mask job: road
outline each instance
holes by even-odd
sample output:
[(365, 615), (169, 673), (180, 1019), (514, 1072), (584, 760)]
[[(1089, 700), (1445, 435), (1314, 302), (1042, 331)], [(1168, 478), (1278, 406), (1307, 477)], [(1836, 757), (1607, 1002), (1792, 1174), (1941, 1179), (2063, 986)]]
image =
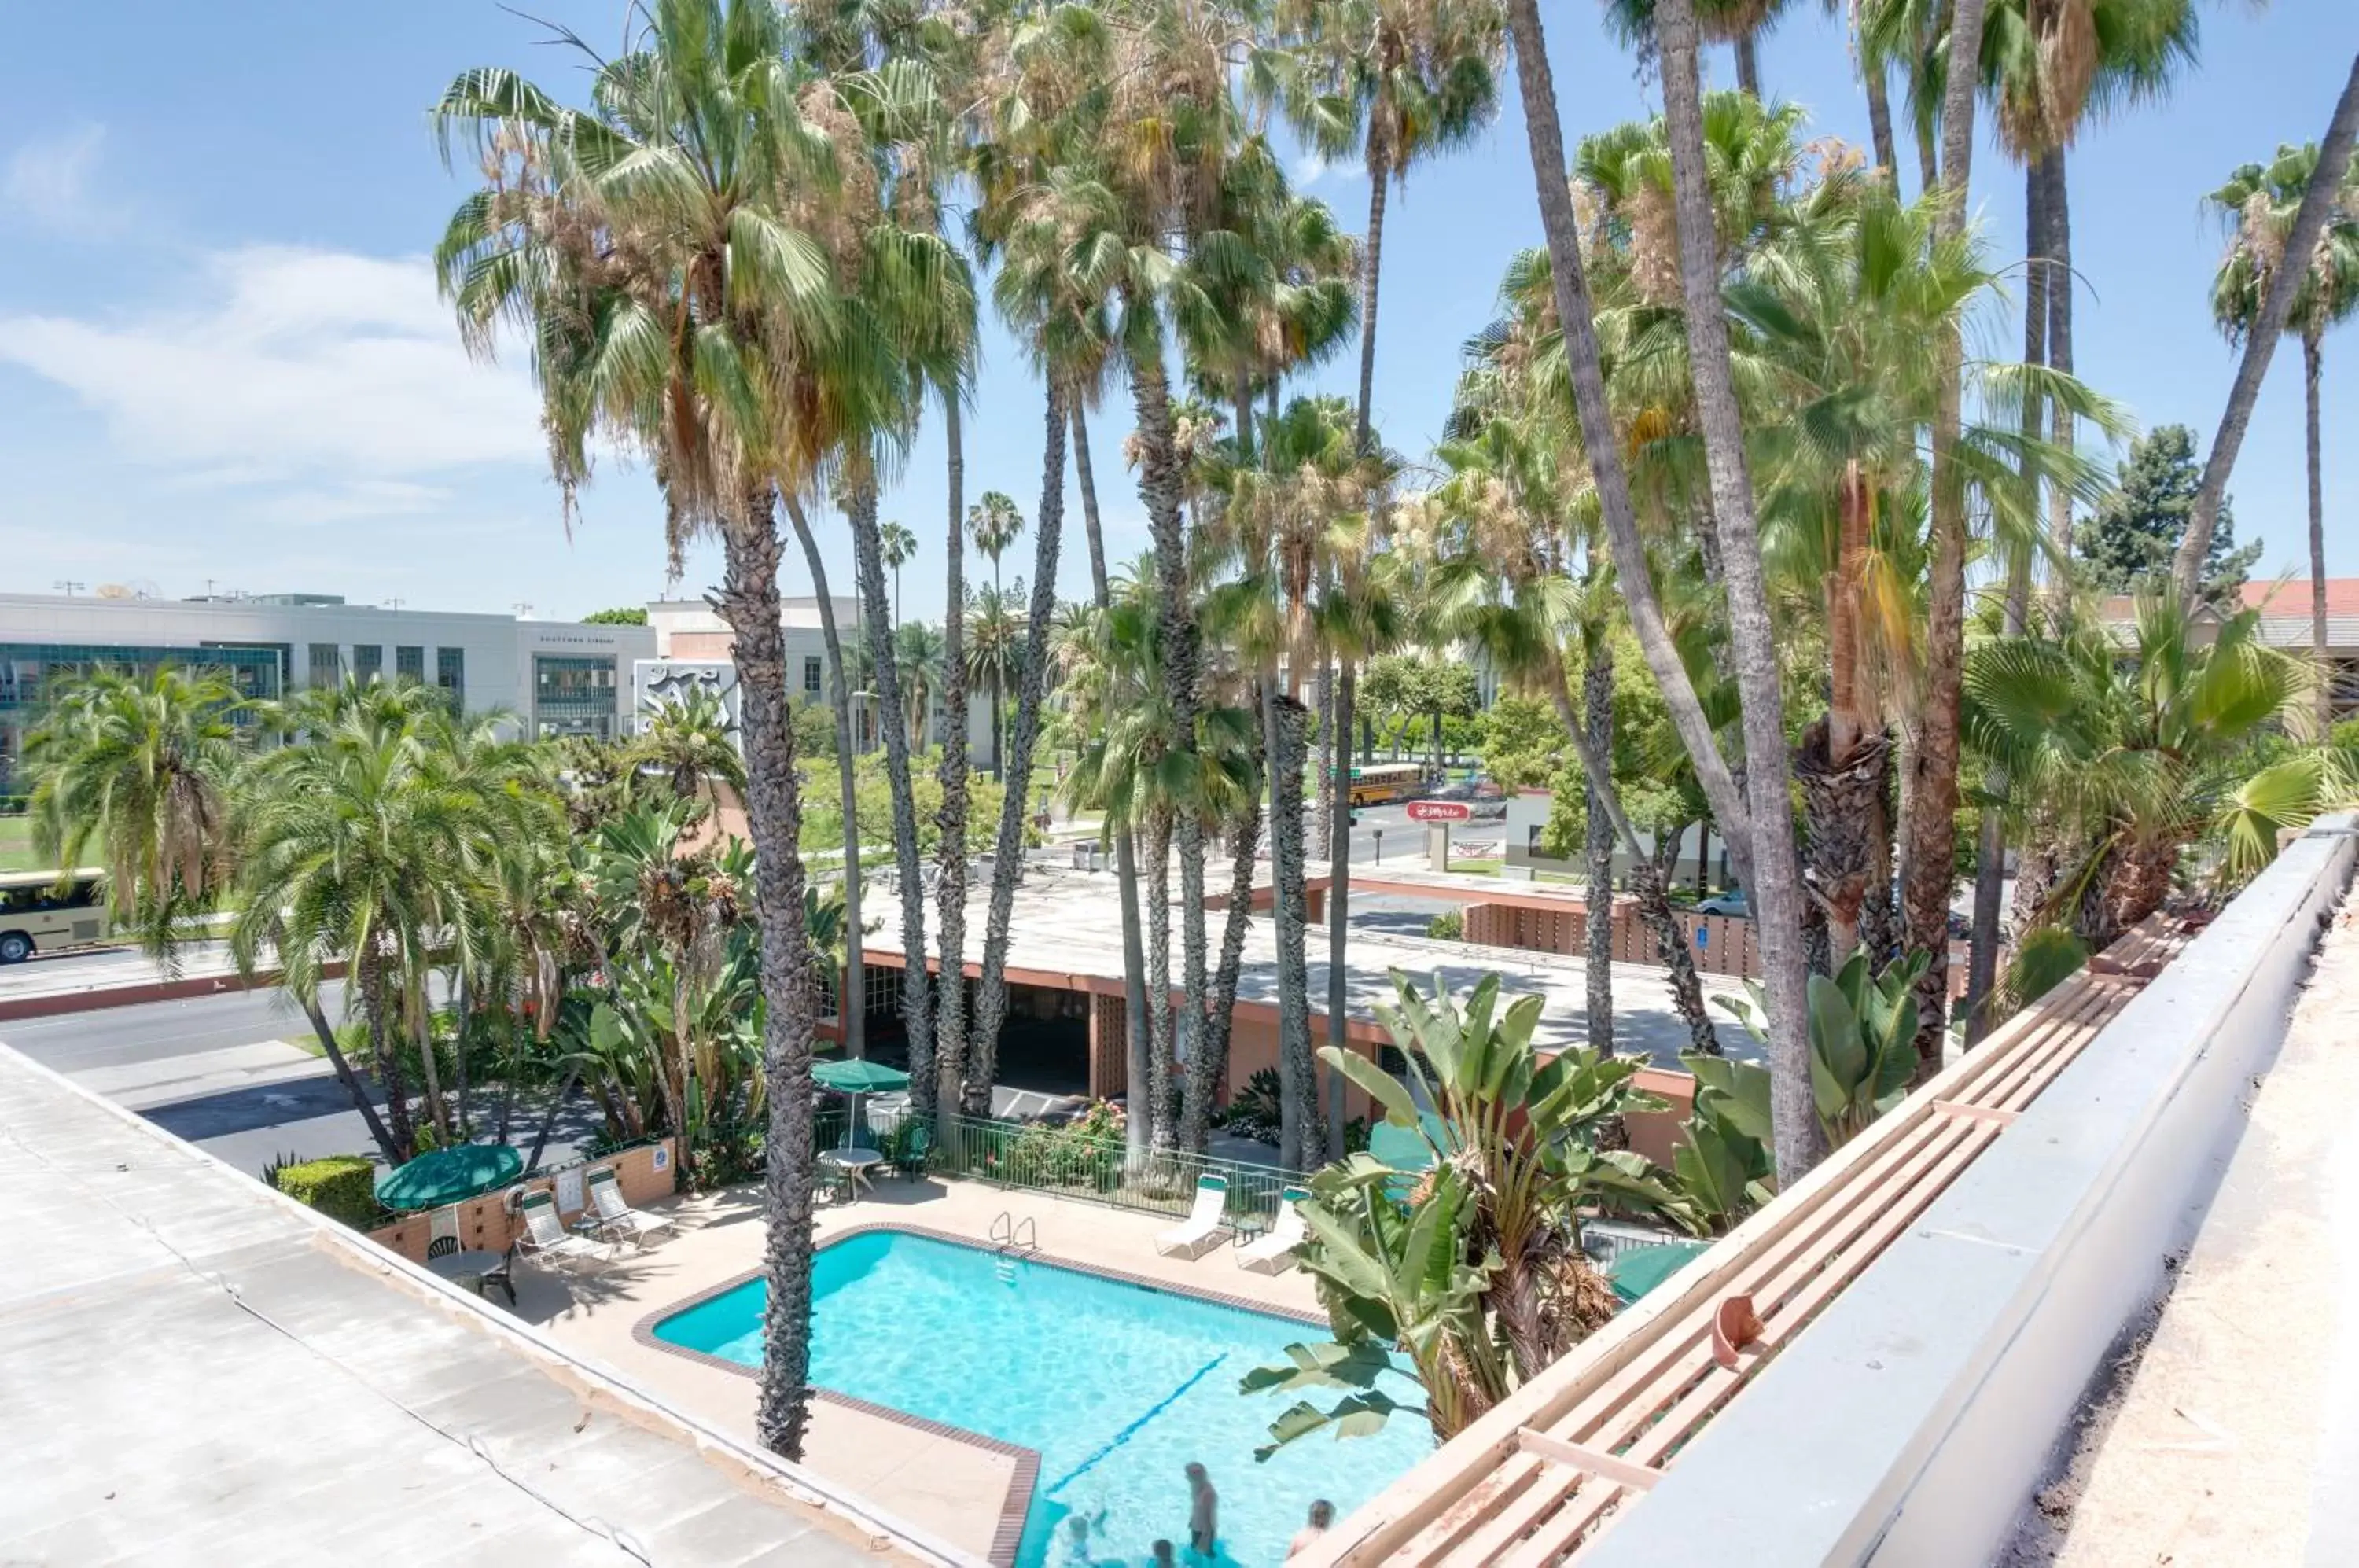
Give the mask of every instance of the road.
[[(274, 1158), (375, 1152), (364, 1122), (325, 1060), (284, 1041), (311, 1033), (300, 1010), (278, 990), (267, 989), (87, 1011), (0, 1024), (0, 1044), (5, 1044), (201, 1146), (234, 1167), (258, 1174)], [(560, 1116), (550, 1158), (558, 1158), (592, 1130), (585, 1106)], [(322, 1007), (332, 1019), (342, 1016), (342, 985), (331, 981), (322, 986)], [(517, 1138), (527, 1138), (538, 1122), (520, 1106)], [(102, 968), (111, 961), (107, 954), (88, 954), (72, 962)], [(487, 1094), (473, 1108), (478, 1118), (493, 1113)]]

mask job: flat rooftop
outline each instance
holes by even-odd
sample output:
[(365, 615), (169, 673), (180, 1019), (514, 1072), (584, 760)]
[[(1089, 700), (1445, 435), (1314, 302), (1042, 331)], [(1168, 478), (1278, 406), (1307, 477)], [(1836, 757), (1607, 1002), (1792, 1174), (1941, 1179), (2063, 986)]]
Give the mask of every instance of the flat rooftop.
[[(1546, 1050), (1587, 1044), (1585, 964), (1582, 957), (1401, 934), (1353, 926), (1345, 962), (1346, 994), (1356, 1033), (1382, 1039), (1374, 1007), (1395, 996), (1387, 972), (1397, 968), (1425, 987), (1438, 972), (1454, 994), (1469, 992), (1485, 973), (1498, 973), (1506, 996), (1539, 995), (1545, 1005), (1535, 1040)], [(1010, 981), (1119, 994), (1124, 975), (1115, 876), (1034, 862), (1018, 886), (1014, 902), (1008, 960)], [(1616, 1052), (1647, 1056), (1653, 1065), (1674, 1070), (1690, 1038), (1674, 1006), (1667, 970), (1647, 965), (1615, 964), (1613, 977)], [(1578, 894), (1566, 887), (1386, 867), (1384, 874), (1354, 865), (1354, 899), (1412, 896), (1453, 904), (1528, 898), (1578, 906)], [(1275, 921), (1266, 913), (1254, 916), (1245, 942), (1238, 1002), (1276, 1008), (1278, 994)], [(863, 918), (882, 922), (864, 942), (864, 953), (891, 962), (902, 953), (898, 896), (873, 884), (863, 896)], [(1312, 1018), (1324, 1018), (1328, 989), (1328, 932), (1323, 920), (1311, 923), (1306, 943)], [(978, 866), (970, 884), (967, 965), (979, 963), (989, 879)], [(1737, 1020), (1716, 1007), (1714, 1020), (1723, 1050), (1731, 1056), (1757, 1061), (1758, 1045)], [(1726, 975), (1701, 975), (1704, 996), (1745, 996), (1743, 985)], [(1207, 893), (1226, 894), (1229, 880), (1226, 856), (1208, 857)], [(1208, 963), (1217, 964), (1226, 912), (1207, 912)], [(1181, 948), (1175, 917), (1170, 947), (1176, 989)], [(938, 930), (929, 912), (929, 958), (939, 964)], [(1325, 862), (1307, 866), (1314, 888), (1326, 877)], [(1268, 886), (1266, 865), (1257, 885)]]
[(9, 1264), (0, 1283), (0, 1356), (10, 1432), (8, 1485), (0, 1488), (0, 1562), (384, 1561), (492, 1564), (759, 1563), (837, 1568), (861, 1563), (973, 1562), (916, 1539), (854, 1499), (672, 1412), (540, 1337), (163, 1132), (0, 1048), (0, 1201), (8, 1215)]

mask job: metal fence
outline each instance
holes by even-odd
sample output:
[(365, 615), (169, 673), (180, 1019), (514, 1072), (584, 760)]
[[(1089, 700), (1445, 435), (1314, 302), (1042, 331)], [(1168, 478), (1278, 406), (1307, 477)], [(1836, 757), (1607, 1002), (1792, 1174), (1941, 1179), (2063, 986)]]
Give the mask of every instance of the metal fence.
[[(1274, 1223), (1285, 1189), (1305, 1184), (1306, 1177), (1284, 1170), (1174, 1150), (1147, 1151), (1134, 1165), (1125, 1140), (1071, 1128), (955, 1116), (937, 1136), (927, 1155), (928, 1169), (936, 1173), (1158, 1214), (1182, 1216), (1191, 1211), (1200, 1177), (1218, 1176), (1227, 1186), (1225, 1212), (1231, 1219)], [(870, 1115), (869, 1130), (890, 1147), (905, 1136), (898, 1120)], [(841, 1113), (823, 1118), (818, 1130), (824, 1147), (843, 1130)]]

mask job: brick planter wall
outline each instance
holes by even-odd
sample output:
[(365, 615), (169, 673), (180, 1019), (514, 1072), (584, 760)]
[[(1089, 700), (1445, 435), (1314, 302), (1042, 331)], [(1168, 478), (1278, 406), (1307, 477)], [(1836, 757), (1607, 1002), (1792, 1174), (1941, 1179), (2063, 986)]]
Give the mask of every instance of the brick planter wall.
[[(546, 1173), (459, 1203), (457, 1235), (462, 1250), (503, 1251), (525, 1231), (513, 1208), (522, 1193), (536, 1191), (558, 1192), (558, 1175)], [(588, 1203), (588, 1171), (600, 1167), (614, 1168), (625, 1199), (634, 1207), (643, 1207), (675, 1193), (677, 1165), (672, 1139), (668, 1138), (588, 1161), (582, 1168), (583, 1203)], [(432, 1211), (419, 1211), (368, 1233), (370, 1239), (414, 1262), (424, 1263), (432, 1235)], [(560, 1218), (569, 1225), (583, 1211), (560, 1209)]]

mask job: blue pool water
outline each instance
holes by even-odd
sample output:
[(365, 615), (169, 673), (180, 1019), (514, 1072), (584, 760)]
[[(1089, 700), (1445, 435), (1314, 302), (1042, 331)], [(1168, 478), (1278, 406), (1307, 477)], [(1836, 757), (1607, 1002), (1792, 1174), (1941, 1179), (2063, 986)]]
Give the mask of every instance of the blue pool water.
[[(1236, 1385), (1246, 1370), (1279, 1360), (1287, 1345), (1325, 1337), (1313, 1326), (905, 1233), (869, 1231), (824, 1247), (816, 1257), (811, 1381), (832, 1390), (1039, 1451), (1042, 1463), (1017, 1560), (1020, 1568), (1068, 1563), (1065, 1521), (1072, 1512), (1102, 1517), (1093, 1534), (1092, 1562), (1144, 1564), (1158, 1537), (1186, 1548), (1189, 1497), (1183, 1465), (1201, 1461), (1219, 1494), (1221, 1565), (1277, 1568), (1312, 1499), (1326, 1497), (1344, 1515), (1432, 1448), (1422, 1419), (1398, 1414), (1376, 1435), (1343, 1441), (1314, 1434), (1257, 1465), (1252, 1453), (1295, 1395), (1241, 1396)], [(653, 1332), (665, 1342), (745, 1365), (759, 1365), (766, 1285), (757, 1279), (662, 1321)], [(1218, 1254), (1199, 1266), (1211, 1274), (1228, 1266)]]

